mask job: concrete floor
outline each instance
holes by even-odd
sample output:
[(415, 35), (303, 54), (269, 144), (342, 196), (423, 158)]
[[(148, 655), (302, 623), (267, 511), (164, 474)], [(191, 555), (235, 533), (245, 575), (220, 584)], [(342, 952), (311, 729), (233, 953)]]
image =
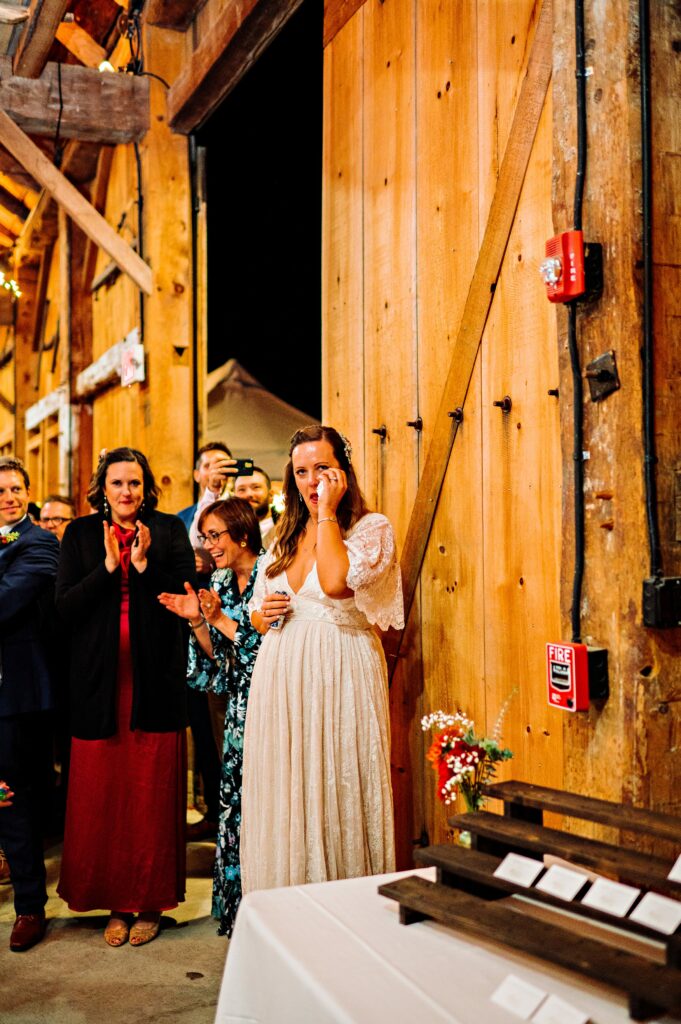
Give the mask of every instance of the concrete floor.
[(164, 926), (158, 938), (147, 946), (111, 948), (103, 940), (103, 929), (108, 916), (97, 912), (84, 915), (71, 913), (56, 894), (60, 846), (46, 850), (49, 901), (46, 910), (49, 922), (46, 938), (35, 948), (19, 955), (8, 951), (9, 936), (14, 919), (12, 886), (0, 886), (0, 1024), (140, 1024), (181, 1021), (185, 1024), (213, 1024), (228, 942), (216, 934), (218, 924), (210, 916), (214, 845), (205, 843), (188, 845), (187, 901), (161, 918)]

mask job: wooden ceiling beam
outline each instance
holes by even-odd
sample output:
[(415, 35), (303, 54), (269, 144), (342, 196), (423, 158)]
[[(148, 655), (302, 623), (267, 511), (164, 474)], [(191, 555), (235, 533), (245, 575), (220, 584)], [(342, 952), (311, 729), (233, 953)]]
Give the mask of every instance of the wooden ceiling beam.
[(26, 208), (25, 212), (33, 208), (36, 204), (38, 200), (38, 192), (30, 188), (19, 182), (14, 178), (0, 171), (0, 187), (22, 203)]
[(169, 124), (174, 131), (186, 134), (198, 128), (219, 105), (255, 62), (302, 2), (302, 0), (230, 0), (211, 30), (194, 52), (183, 71), (169, 90), (167, 102)]
[(0, 182), (0, 205), (7, 211), (23, 223), (28, 215), (28, 209), (20, 199), (13, 195), (10, 191), (3, 188)]
[(107, 51), (95, 41), (90, 34), (75, 22), (63, 22), (57, 27), (56, 37), (85, 67), (98, 68), (101, 63), (107, 59)]
[(18, 237), (22, 232), (24, 225), (24, 221), (6, 209), (0, 203), (0, 224), (4, 232)]
[(147, 0), (146, 11), (146, 22), (150, 25), (184, 32), (189, 26), (206, 2), (206, 0)]
[[(104, 211), (114, 153), (114, 147), (102, 147), (100, 151), (97, 168), (91, 191), (91, 203), (98, 212), (103, 215)], [(94, 275), (96, 263), (98, 248), (91, 238), (87, 238), (85, 244), (82, 265), (82, 285), (84, 292), (90, 288)]]
[(0, 246), (6, 247), (11, 249), (15, 243), (15, 239), (4, 233), (5, 232), (0, 231)]
[[(102, 74), (93, 69), (74, 65), (48, 64), (40, 78), (32, 79), (12, 75), (9, 58), (0, 59), (0, 107), (26, 132), (39, 135), (54, 135), (59, 121), (61, 137), (111, 144), (127, 143), (140, 140), (147, 132), (149, 125), (149, 82), (148, 78), (119, 74)], [(61, 70), (61, 105), (58, 66)]]
[(14, 59), (14, 72), (17, 76), (34, 79), (40, 76), (47, 62), (48, 55), (54, 41), (57, 29), (69, 5), (69, 0), (31, 0), (29, 11), (29, 19), (21, 36)]
[(29, 175), (24, 167), (9, 153), (5, 149), (0, 146), (0, 173), (9, 177), (20, 186), (24, 187), (38, 195), (39, 187), (33, 178)]
[(0, 109), (0, 141), (54, 197), (85, 234), (112, 257), (123, 272), (127, 274), (141, 290), (148, 294), (152, 294), (153, 278), (151, 268), (131, 249), (108, 223), (49, 160), (31, 140), (4, 111)]

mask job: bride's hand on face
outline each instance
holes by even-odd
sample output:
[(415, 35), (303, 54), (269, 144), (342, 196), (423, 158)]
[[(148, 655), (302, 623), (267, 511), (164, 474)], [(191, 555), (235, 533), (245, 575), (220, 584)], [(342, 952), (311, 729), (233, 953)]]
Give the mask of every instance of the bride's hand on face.
[(325, 515), (334, 515), (347, 489), (347, 478), (345, 472), (339, 467), (331, 467), (321, 471), (318, 489), (319, 500), (318, 505), (318, 513), (320, 518)]

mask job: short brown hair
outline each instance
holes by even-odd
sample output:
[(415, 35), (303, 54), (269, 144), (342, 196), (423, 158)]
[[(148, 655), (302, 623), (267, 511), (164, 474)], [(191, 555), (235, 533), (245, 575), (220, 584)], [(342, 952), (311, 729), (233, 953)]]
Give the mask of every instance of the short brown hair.
[(226, 443), (219, 441), (214, 442), (209, 442), (200, 447), (197, 452), (195, 462), (195, 469), (199, 469), (200, 464), (202, 457), (206, 452), (213, 451), (222, 451), (231, 459), (232, 454)]
[(152, 510), (156, 508), (160, 492), (146, 457), (142, 452), (136, 449), (127, 447), (119, 447), (104, 452), (91, 479), (87, 495), (87, 500), (92, 507), (99, 511), (104, 511), (104, 487), (108, 466), (120, 462), (138, 463), (143, 473), (144, 504), (147, 510)]
[(20, 474), (24, 480), (27, 490), (30, 489), (30, 481), (28, 473), (22, 461), (16, 457), (12, 456), (4, 456), (0, 458), (0, 472), (7, 471), (14, 471)]
[(41, 503), (41, 507), (51, 502), (54, 502), (64, 504), (71, 508), (75, 516), (76, 507), (74, 500), (71, 498), (63, 495), (55, 494), (50, 494), (43, 499)]
[(249, 502), (240, 498), (229, 498), (231, 499), (214, 502), (205, 508), (199, 518), (198, 527), (201, 531), (205, 521), (209, 515), (215, 515), (222, 521), (232, 540), (238, 543), (245, 539), (248, 549), (257, 556), (262, 546), (260, 527), (254, 512)]

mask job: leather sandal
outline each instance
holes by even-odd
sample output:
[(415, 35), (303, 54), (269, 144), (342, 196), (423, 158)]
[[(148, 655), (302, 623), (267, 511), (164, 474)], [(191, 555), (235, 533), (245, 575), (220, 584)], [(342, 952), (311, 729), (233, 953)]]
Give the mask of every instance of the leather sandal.
[(123, 945), (128, 941), (130, 930), (130, 926), (129, 921), (126, 916), (112, 912), (105, 928), (104, 937), (107, 944), (113, 947), (118, 947)]
[(155, 939), (159, 933), (161, 913), (155, 914), (149, 912), (140, 914), (130, 929), (130, 944), (133, 946), (139, 946), (147, 944)]

